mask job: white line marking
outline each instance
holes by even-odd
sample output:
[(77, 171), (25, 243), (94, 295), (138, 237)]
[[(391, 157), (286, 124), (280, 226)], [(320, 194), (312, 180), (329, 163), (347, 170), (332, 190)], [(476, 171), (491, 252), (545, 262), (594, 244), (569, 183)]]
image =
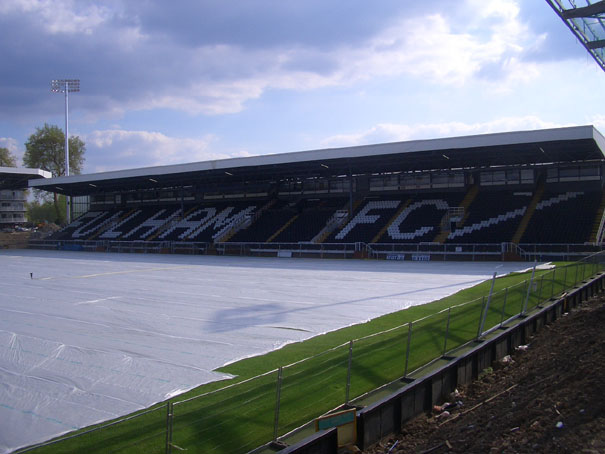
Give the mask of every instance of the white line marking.
[(83, 301), (74, 303), (74, 305), (92, 304), (104, 301), (118, 299), (123, 297), (119, 296), (112, 296), (114, 297), (110, 297), (93, 300)]

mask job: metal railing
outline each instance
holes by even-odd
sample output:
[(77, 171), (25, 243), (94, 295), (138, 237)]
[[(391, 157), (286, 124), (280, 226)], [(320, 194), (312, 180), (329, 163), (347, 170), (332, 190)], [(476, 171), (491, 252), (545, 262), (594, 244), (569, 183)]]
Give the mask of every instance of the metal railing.
[(99, 240), (89, 241), (71, 240), (32, 239), (28, 247), (42, 249), (62, 249), (91, 251), (200, 254), (213, 253), (221, 255), (252, 256), (311, 257), (324, 258), (363, 258), (405, 260), (436, 260), (440, 261), (455, 260), (496, 260), (511, 259), (505, 255), (512, 252), (517, 255), (518, 260), (533, 261), (573, 261), (605, 249), (605, 246), (591, 243), (579, 244), (529, 244), (499, 243), (463, 243), (459, 244), (441, 243), (317, 243), (307, 242), (285, 243), (247, 242), (225, 242), (219, 243), (168, 241), (133, 241)]
[(296, 257), (311, 256), (321, 258), (327, 257), (348, 258), (353, 257), (359, 250), (358, 243), (313, 243), (309, 242), (289, 243), (247, 243), (229, 242), (227, 243), (216, 243), (215, 247), (218, 254), (225, 255), (254, 256), (271, 255)]
[(298, 430), (311, 420), (336, 408), (355, 404), (372, 392), (393, 382), (412, 378), (423, 367), (478, 339), (545, 304), (549, 300), (599, 272), (605, 271), (605, 253), (599, 253), (572, 264), (547, 270), (532, 269), (531, 277), (501, 289), (494, 273), (489, 292), (480, 298), (446, 308), (438, 312), (380, 332), (351, 340), (317, 354), (219, 389), (184, 399), (174, 399), (143, 412), (17, 452), (56, 452), (52, 446), (60, 443), (59, 452), (92, 452), (91, 446), (101, 446), (114, 453), (143, 452), (147, 453), (202, 452), (247, 453)]

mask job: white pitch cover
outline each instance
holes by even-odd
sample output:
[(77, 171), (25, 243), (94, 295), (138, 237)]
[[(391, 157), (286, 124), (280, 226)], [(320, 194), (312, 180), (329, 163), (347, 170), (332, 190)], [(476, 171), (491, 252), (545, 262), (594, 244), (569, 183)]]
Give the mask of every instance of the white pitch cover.
[(37, 443), (70, 431), (133, 412), (210, 381), (228, 377), (213, 370), (242, 358), (262, 354), (285, 345), (408, 307), (433, 301), (490, 278), (495, 270), (500, 275), (521, 268), (523, 264), (336, 260), (124, 254), (22, 250), (1, 250), (0, 263), (0, 454)]

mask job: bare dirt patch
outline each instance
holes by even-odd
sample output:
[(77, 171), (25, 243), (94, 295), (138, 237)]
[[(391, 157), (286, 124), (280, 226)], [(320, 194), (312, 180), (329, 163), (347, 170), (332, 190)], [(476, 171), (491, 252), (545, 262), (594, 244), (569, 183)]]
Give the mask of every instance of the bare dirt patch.
[(30, 232), (16, 232), (10, 233), (0, 232), (0, 249), (11, 248), (22, 248), (26, 247), (31, 234)]
[(438, 410), (429, 415), (421, 415), (405, 425), (401, 434), (382, 441), (364, 452), (368, 454), (443, 453), (605, 453), (605, 296), (598, 296), (585, 303), (532, 337), (526, 350), (517, 350), (508, 363), (500, 362), (491, 369), (484, 371), (479, 380), (458, 390), (459, 396), (451, 396), (451, 403), (459, 401), (463, 404), (449, 409), (449, 416)]

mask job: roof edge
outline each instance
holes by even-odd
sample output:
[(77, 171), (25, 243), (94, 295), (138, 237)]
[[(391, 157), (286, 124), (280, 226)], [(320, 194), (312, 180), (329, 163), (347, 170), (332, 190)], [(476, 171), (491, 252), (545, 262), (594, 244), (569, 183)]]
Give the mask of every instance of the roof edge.
[(178, 164), (119, 170), (96, 173), (56, 177), (48, 181), (30, 181), (30, 187), (77, 183), (126, 178), (147, 177), (210, 170), (226, 170), (244, 167), (331, 160), (336, 159), (356, 158), (366, 156), (416, 152), (475, 148), (537, 142), (545, 142), (563, 140), (594, 139), (605, 157), (605, 138), (591, 125), (585, 125), (548, 129), (516, 131), (430, 139), (423, 139), (386, 143), (290, 152)]
[(599, 130), (598, 130), (593, 126), (592, 125), (592, 129), (595, 142), (603, 155), (605, 156), (605, 137), (601, 134)]
[(48, 179), (52, 178), (52, 173), (41, 169), (30, 168), (18, 167), (0, 167), (0, 173), (19, 175), (29, 176), (44, 179)]

